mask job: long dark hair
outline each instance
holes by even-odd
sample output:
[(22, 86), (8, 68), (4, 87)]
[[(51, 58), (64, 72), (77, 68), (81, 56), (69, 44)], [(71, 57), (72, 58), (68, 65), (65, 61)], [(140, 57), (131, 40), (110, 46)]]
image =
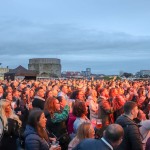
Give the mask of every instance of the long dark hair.
[(48, 135), (45, 129), (40, 126), (39, 121), (41, 116), (44, 112), (42, 110), (38, 109), (33, 109), (30, 113), (28, 119), (28, 125), (32, 126), (36, 131), (40, 137), (46, 139), (44, 140), (49, 141)]

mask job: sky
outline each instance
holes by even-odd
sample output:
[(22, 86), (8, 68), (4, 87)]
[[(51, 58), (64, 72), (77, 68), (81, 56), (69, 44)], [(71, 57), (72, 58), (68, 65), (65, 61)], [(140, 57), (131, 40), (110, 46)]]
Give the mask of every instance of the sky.
[(28, 68), (29, 59), (34, 58), (57, 58), (61, 59), (62, 71), (83, 71), (90, 67), (92, 73), (111, 75), (109, 74), (119, 74), (121, 71), (126, 72), (135, 73), (141, 70), (150, 70), (150, 8), (149, 10), (150, 0), (0, 0), (0, 59), (1, 67), (9, 66), (9, 68), (15, 68), (20, 65)]

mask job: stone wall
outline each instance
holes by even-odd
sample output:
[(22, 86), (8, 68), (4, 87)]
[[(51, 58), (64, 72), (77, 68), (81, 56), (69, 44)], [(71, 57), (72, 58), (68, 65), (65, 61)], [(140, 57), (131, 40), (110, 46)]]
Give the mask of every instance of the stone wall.
[(61, 68), (60, 59), (52, 58), (35, 58), (33, 59), (29, 59), (28, 69), (31, 70), (36, 70), (38, 73), (38, 77), (61, 77)]

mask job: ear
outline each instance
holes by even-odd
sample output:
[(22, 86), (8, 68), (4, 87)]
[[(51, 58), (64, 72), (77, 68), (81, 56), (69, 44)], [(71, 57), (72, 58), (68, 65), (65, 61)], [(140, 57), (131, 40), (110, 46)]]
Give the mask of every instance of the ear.
[(132, 108), (131, 113), (132, 116), (134, 114), (134, 110)]

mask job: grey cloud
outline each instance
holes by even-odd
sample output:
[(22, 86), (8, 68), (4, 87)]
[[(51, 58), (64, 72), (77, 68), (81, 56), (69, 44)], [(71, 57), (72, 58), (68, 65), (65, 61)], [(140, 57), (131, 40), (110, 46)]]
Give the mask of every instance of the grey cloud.
[[(140, 62), (144, 64), (150, 57), (150, 50), (149, 52), (150, 44), (150, 37), (139, 36), (135, 36), (127, 34), (120, 32), (115, 33), (103, 32), (96, 30), (88, 29), (84, 29), (77, 25), (67, 24), (60, 24), (40, 23), (23, 21), (18, 19), (19, 20), (13, 21), (11, 20), (1, 21), (0, 26), (0, 58), (2, 63), (8, 65), (15, 67), (20, 64), (27, 66), (29, 58), (42, 57), (56, 57), (61, 59), (62, 61), (63, 70), (69, 69), (72, 70), (78, 70), (75, 68), (79, 68), (79, 70), (83, 70), (83, 68), (90, 67), (95, 68), (95, 73), (100, 67), (100, 72), (103, 71), (108, 73), (115, 72), (119, 72), (120, 67), (124, 70), (129, 69), (129, 67), (125, 65), (124, 66), (121, 64), (127, 64), (123, 61), (128, 61), (127, 63), (131, 68), (138, 69), (143, 66), (136, 67), (132, 64), (138, 64), (134, 62)], [(130, 61), (132, 65), (129, 64)], [(113, 63), (113, 67), (111, 66)]]
[[(70, 54), (74, 51), (79, 54), (90, 53), (99, 53), (97, 54), (104, 53), (109, 54), (110, 51), (120, 53), (125, 53), (130, 51), (135, 52), (133, 51), (139, 52), (144, 50), (147, 51), (150, 47), (150, 37), (138, 37), (130, 35), (123, 33), (109, 33), (91, 30), (87, 30), (67, 24), (42, 24), (42, 23), (38, 25), (33, 22), (18, 21), (11, 23), (11, 19), (9, 25), (11, 26), (11, 30), (6, 28), (5, 30), (0, 28), (1, 33), (0, 38), (1, 42), (0, 47), (1, 54), (10, 53), (13, 55), (22, 54), (35, 54), (36, 51), (40, 54), (44, 53), (59, 54)], [(3, 22), (5, 27), (5, 23), (8, 24), (8, 22)]]

